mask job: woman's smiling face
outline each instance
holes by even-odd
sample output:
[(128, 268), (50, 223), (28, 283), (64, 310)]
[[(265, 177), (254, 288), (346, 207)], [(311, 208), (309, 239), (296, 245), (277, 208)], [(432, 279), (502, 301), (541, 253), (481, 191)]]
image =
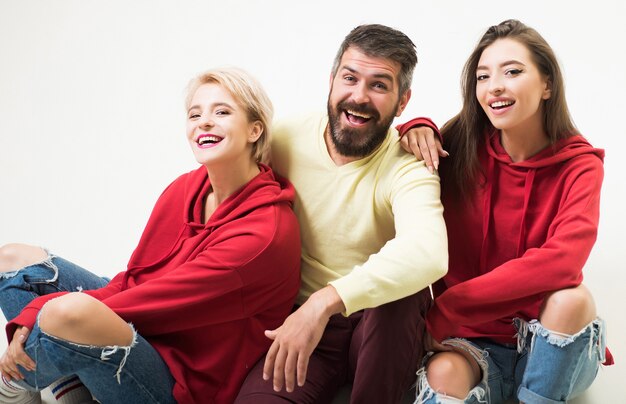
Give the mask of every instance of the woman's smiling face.
[(528, 48), (521, 43), (513, 39), (504, 38), (497, 40), (483, 51), (476, 70), (476, 97), (494, 127), (505, 133), (510, 132), (516, 132), (520, 129), (529, 128), (542, 128), (542, 115), (543, 101), (550, 98), (550, 90), (548, 78), (541, 74), (536, 65)]
[(252, 143), (257, 140), (261, 132), (261, 126), (259, 122), (250, 122), (247, 113), (226, 89), (216, 83), (207, 83), (198, 87), (191, 100), (187, 115), (187, 137), (197, 161), (201, 164), (205, 165), (213, 163), (240, 159), (244, 153), (251, 158)]

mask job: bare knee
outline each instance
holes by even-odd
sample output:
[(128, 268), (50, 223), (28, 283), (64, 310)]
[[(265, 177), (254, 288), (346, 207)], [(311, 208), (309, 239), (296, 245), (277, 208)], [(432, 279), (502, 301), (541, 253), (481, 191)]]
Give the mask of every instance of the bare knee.
[(19, 269), (42, 261), (46, 259), (48, 255), (46, 251), (39, 247), (24, 244), (12, 243), (0, 247), (0, 272), (14, 271)]
[(429, 386), (435, 391), (453, 397), (461, 399), (466, 397), (474, 386), (478, 384), (480, 376), (480, 371), (477, 364), (474, 366), (461, 354), (454, 352), (442, 352), (433, 356), (426, 366), (426, 373)]
[(131, 345), (133, 338), (133, 332), (129, 325), (120, 318), (100, 301), (84, 293), (74, 292), (49, 301), (41, 310), (39, 321), (39, 326), (44, 333), (72, 342), (98, 346), (121, 345)]
[(568, 289), (563, 289), (555, 292), (546, 297), (542, 311), (540, 315), (540, 321), (545, 328), (549, 330), (567, 334), (575, 334), (597, 317), (595, 303), (590, 291), (582, 284), (577, 287)]
[(89, 315), (93, 303), (89, 298), (89, 296), (78, 293), (70, 293), (52, 300), (45, 304), (41, 311), (39, 322), (40, 328), (46, 333), (66, 339), (72, 340), (72, 338), (64, 338), (76, 332), (83, 322)]

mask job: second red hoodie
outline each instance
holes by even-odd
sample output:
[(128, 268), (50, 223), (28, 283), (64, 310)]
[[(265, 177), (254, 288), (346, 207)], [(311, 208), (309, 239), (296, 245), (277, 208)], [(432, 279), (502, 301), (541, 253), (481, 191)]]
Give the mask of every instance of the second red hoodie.
[(436, 298), (434, 306), (427, 316), (428, 329), (433, 337), (440, 341), (448, 337), (486, 337), (502, 343), (515, 343), (516, 333), (512, 319), (518, 317), (527, 320), (538, 318), (540, 307), (547, 293), (580, 285), (583, 277), (582, 270), (596, 239), (599, 218), (600, 192), (603, 179), (603, 150), (593, 148), (583, 137), (577, 136), (561, 141), (526, 161), (514, 163), (501, 145), (498, 131), (487, 137), (479, 156), (482, 170), (485, 176), (485, 185), (477, 189), (469, 205), (458, 205), (443, 191), (444, 212), (449, 238), (449, 273), (433, 287)]

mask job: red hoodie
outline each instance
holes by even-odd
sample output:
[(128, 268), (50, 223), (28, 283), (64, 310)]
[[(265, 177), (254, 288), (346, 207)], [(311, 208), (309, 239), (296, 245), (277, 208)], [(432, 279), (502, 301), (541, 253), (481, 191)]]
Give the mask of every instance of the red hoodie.
[(594, 148), (580, 135), (563, 140), (525, 161), (514, 163), (501, 145), (499, 131), (486, 138), (485, 145), (479, 152), (479, 158), (485, 177), (485, 186), (479, 187), (468, 206), (458, 206), (444, 193), (443, 198), (449, 242), (449, 270), (447, 275), (434, 286), (436, 301), (427, 318), (428, 330), (434, 338), (440, 341), (448, 337), (485, 337), (504, 343), (515, 343), (516, 332), (511, 319), (518, 317), (527, 320), (538, 318), (540, 307), (547, 293), (581, 284), (583, 278), (582, 270), (596, 239), (599, 215), (600, 192), (603, 178), (603, 150)]
[[(228, 403), (233, 401), (248, 371), (268, 349), (271, 341), (264, 336), (264, 330), (278, 328), (289, 314), (299, 288), (300, 244), (298, 223), (290, 207), (295, 195), (293, 186), (277, 176), (266, 166), (261, 166), (261, 173), (220, 205), (206, 224), (202, 224), (203, 199), (210, 187), (206, 168), (202, 167), (178, 178), (163, 193), (157, 202), (138, 245), (129, 262), (127, 271), (120, 273), (105, 288), (85, 292), (103, 302), (125, 320), (133, 323), (139, 334), (148, 340), (166, 362), (176, 382), (173, 393), (178, 403)], [(33, 327), (37, 314), (45, 302), (61, 294), (38, 297), (7, 325), (9, 339), (18, 325)]]

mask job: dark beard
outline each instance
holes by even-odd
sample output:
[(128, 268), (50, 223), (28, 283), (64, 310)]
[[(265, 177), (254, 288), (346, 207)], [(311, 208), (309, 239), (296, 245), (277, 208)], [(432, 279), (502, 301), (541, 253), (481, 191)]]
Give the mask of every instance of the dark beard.
[[(329, 125), (330, 137), (336, 150), (342, 155), (348, 157), (364, 157), (369, 155), (379, 147), (385, 139), (389, 128), (395, 116), (393, 115), (381, 118), (378, 111), (366, 105), (341, 102), (334, 109), (330, 104), (330, 96), (327, 105), (327, 109), (329, 120)], [(340, 128), (340, 116), (347, 109), (351, 110), (371, 116), (371, 120), (376, 124), (370, 129)]]

